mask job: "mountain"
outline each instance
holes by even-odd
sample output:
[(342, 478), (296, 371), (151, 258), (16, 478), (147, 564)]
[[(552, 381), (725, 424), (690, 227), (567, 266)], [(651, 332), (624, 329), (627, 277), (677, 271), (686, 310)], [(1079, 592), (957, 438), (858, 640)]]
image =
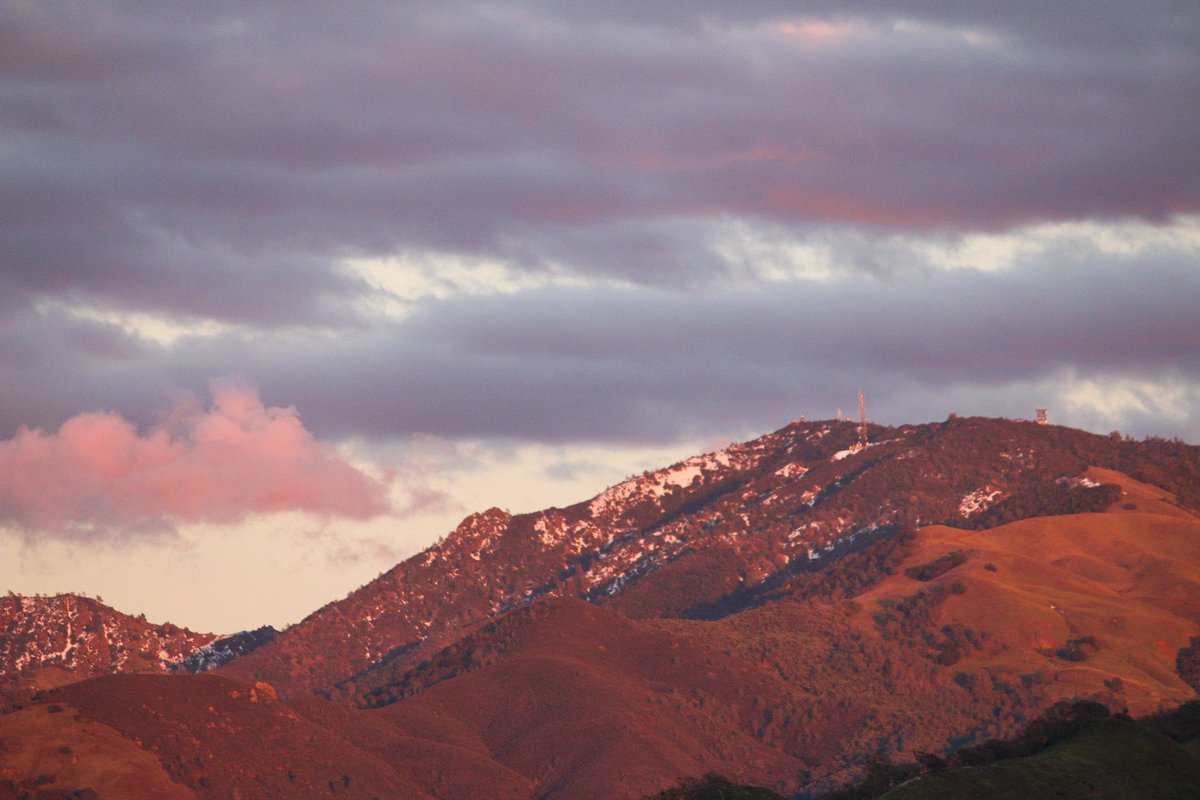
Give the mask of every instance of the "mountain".
[(104, 604), (100, 599), (72, 594), (33, 597), (10, 594), (0, 600), (0, 711), (24, 704), (35, 691), (106, 674), (155, 673), (180, 671), (199, 672), (215, 668), (272, 640), (278, 631), (269, 626), (228, 635), (197, 633), (170, 623), (148, 623), (143, 615), (133, 617)]
[(796, 422), (772, 434), (632, 478), (583, 503), (517, 516), (496, 508), (468, 517), (447, 537), (339, 601), (328, 604), (266, 646), (228, 666), (228, 674), (246, 680), (267, 680), (286, 694), (349, 689), (355, 675), (387, 663), (399, 670), (417, 665), (443, 647), (510, 610), (545, 596), (578, 596), (634, 617), (718, 617), (751, 605), (779, 585), (869, 541), (909, 528), (937, 523), (982, 529), (1026, 517), (1104, 510), (1118, 498), (1120, 489), (1086, 476), (1089, 466), (1120, 470), (1157, 486), (1169, 503), (1200, 509), (1200, 459), (1197, 447), (1166, 441), (1135, 442), (1058, 427), (983, 418), (952, 418), (943, 423), (893, 428), (870, 425), (868, 446), (856, 451), (857, 426), (847, 421)]
[[(1177, 441), (1135, 441), (1016, 421), (954, 418), (930, 425), (872, 428), (865, 448), (848, 422), (797, 422), (759, 439), (637, 476), (575, 506), (516, 516), (496, 509), (469, 517), (448, 538), (208, 675), (107, 675), (48, 690), (0, 720), (0, 739), (23, 743), (0, 751), (0, 777), (13, 782), (54, 775), (57, 788), (136, 798), (174, 795), (118, 791), (115, 781), (167, 781), (178, 797), (237, 797), (640, 798), (712, 772), (789, 796), (827, 791), (857, 778), (877, 754), (899, 761), (1013, 734), (1060, 701), (1082, 699), (1137, 716), (1177, 707), (1200, 689), (1200, 449)], [(62, 740), (71, 753), (36, 744)], [(113, 767), (105, 772), (89, 767), (98, 758)]]
[(72, 594), (63, 594), (47, 597), (24, 597), (11, 595), (0, 598), (0, 629), (4, 634), (0, 641), (0, 673), (9, 674), (27, 669), (52, 666), (88, 675), (118, 672), (138, 672), (165, 671), (216, 638), (214, 634), (198, 633), (167, 623), (159, 625), (147, 622), (144, 616), (135, 617), (119, 612), (96, 599)]
[(219, 638), (213, 634), (198, 633), (167, 623), (159, 625), (147, 622), (144, 616), (135, 617), (119, 612), (96, 599), (73, 594), (62, 594), (46, 597), (23, 597), (11, 594), (0, 599), (0, 708), (11, 706), (17, 698), (33, 690), (102, 674), (168, 671), (201, 648)]
[[(1061, 699), (1085, 697), (1142, 715), (1195, 696), (1176, 670), (1179, 651), (1200, 628), (1200, 521), (1176, 509), (1175, 515), (1121, 511), (1035, 518), (976, 532), (933, 525), (897, 540), (884, 540), (797, 581), (766, 604), (713, 621), (633, 619), (571, 598), (550, 598), (503, 616), (408, 672), (385, 667), (358, 678), (355, 701), (414, 728), (430, 717), (470, 730), (509, 769), (544, 776), (539, 792), (569, 784), (571, 797), (634, 797), (649, 793), (677, 776), (736, 770), (738, 779), (784, 792), (833, 786), (853, 778), (869, 755), (943, 751), (953, 744), (1010, 733)], [(1154, 503), (1145, 486), (1123, 478), (1129, 499)], [(876, 577), (854, 586), (864, 573)], [(556, 764), (541, 763), (553, 751)]]
[(279, 634), (273, 626), (262, 626), (256, 629), (217, 637), (179, 661), (171, 665), (172, 671), (183, 670), (190, 672), (204, 672), (225, 664), (240, 656), (245, 655), (271, 641)]

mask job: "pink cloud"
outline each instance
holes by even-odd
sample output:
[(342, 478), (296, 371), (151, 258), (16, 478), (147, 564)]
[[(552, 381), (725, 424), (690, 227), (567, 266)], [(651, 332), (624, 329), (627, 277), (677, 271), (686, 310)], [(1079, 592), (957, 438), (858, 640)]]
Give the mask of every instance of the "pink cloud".
[(850, 34), (853, 30), (853, 25), (846, 23), (836, 24), (821, 20), (802, 20), (800, 21), (785, 21), (778, 23), (777, 27), (780, 33), (789, 37), (797, 37), (810, 40), (819, 39), (831, 39), (842, 38)]
[(389, 512), (388, 482), (368, 476), (343, 459), (332, 445), (315, 439), (301, 422), (294, 407), (264, 407), (255, 392), (231, 387), (217, 388), (210, 410), (181, 405), (172, 410), (159, 424), (143, 432), (115, 413), (86, 413), (66, 421), (55, 434), (22, 428), (12, 439), (0, 442), (0, 522), (31, 532), (41, 531), (59, 534), (127, 531), (169, 528), (173, 522), (237, 523), (251, 514), (290, 510), (363, 519)]

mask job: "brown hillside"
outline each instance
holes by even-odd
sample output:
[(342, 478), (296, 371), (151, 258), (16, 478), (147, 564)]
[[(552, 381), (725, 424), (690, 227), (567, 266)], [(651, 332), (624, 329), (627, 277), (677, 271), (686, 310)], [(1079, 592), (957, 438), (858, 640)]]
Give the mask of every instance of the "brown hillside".
[[(1060, 699), (1088, 697), (1134, 713), (1149, 713), (1195, 696), (1174, 670), (1176, 654), (1200, 628), (1200, 521), (1189, 516), (1122, 512), (1041, 518), (974, 532), (937, 526), (920, 530), (875, 585), (850, 600), (837, 598), (836, 580), (813, 592), (796, 587), (767, 605), (711, 622), (631, 620), (579, 602), (544, 601), (490, 624), (409, 673), (396, 665), (362, 676), (354, 686), (360, 701), (412, 726), (428, 718), (449, 719), (447, 741), (483, 746), (495, 759), (537, 781), (539, 793), (569, 785), (564, 797), (601, 797), (655, 791), (679, 775), (718, 770), (786, 792), (847, 780), (869, 755), (881, 751), (903, 759), (914, 750), (940, 752), (953, 743), (1010, 733)], [(602, 742), (633, 742), (630, 750), (609, 752)]]
[(383, 687), (365, 699), (370, 704), (385, 703), (399, 694), (418, 692), (377, 712), (410, 727), (432, 717), (453, 719), (457, 732), (483, 744), (496, 760), (536, 781), (535, 796), (588, 798), (635, 797), (660, 788), (681, 775), (701, 773), (736, 763), (761, 776), (799, 775), (804, 763), (759, 741), (755, 726), (763, 707), (787, 705), (789, 690), (776, 676), (760, 671), (737, 655), (710, 649), (690, 636), (629, 620), (576, 599), (549, 599), (506, 617), (501, 623), (462, 642), (393, 687)]
[(81, 717), (75, 707), (64, 704), (42, 704), (0, 717), (0, 797), (4, 797), (3, 782), (9, 781), (15, 797), (20, 797), (22, 785), (36, 784), (40, 775), (44, 782), (36, 788), (69, 792), (90, 788), (101, 798), (115, 798), (167, 800), (195, 800), (196, 794), (183, 785), (173, 782), (156, 756), (108, 725)]
[[(40, 704), (18, 713), (42, 714), (55, 705), (76, 708), (81, 719), (111, 727), (158, 759), (169, 778), (202, 798), (270, 798), (293, 797), (397, 798), (462, 800), (484, 796), (499, 798), (529, 798), (528, 784), (523, 779), (463, 748), (453, 748), (408, 734), (393, 724), (380, 724), (365, 713), (337, 707), (321, 699), (301, 700), (294, 706), (276, 698), (269, 685), (246, 686), (215, 676), (185, 674), (166, 676), (136, 675), (103, 677), (75, 683), (49, 693)], [(113, 797), (159, 797), (153, 794), (117, 794)]]
[[(966, 648), (957, 670), (1007, 668), (1011, 671), (1052, 673), (1056, 692), (1064, 696), (1110, 696), (1106, 682), (1120, 676), (1122, 688), (1117, 704), (1141, 715), (1187, 699), (1193, 693), (1175, 674), (1176, 652), (1200, 631), (1200, 519), (1128, 512), (1031, 519), (977, 533), (936, 526), (922, 531), (908, 563), (924, 564), (953, 551), (966, 555), (967, 562), (927, 585), (930, 590), (960, 583), (965, 592), (949, 592), (932, 621), (937, 624), (988, 632), (988, 646), (980, 653)], [(881, 603), (897, 605), (913, 590), (896, 578), (859, 597), (864, 619)]]

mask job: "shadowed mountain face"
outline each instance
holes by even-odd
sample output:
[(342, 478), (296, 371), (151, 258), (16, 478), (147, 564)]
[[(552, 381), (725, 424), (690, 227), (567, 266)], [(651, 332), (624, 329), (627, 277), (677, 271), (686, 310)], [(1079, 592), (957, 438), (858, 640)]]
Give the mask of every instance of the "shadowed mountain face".
[[(1137, 443), (1058, 428), (998, 420), (954, 419), (942, 424), (871, 430), (870, 446), (852, 452), (857, 433), (849, 423), (797, 423), (757, 440), (636, 477), (576, 506), (514, 517), (495, 509), (470, 517), (445, 540), (210, 675), (106, 677), (62, 687), (0, 721), (0, 738), (66, 735), (49, 707), (68, 708), (75, 738), (117, 732), (94, 746), (133, 772), (149, 769), (141, 756), (151, 754), (172, 784), (198, 797), (374, 797), (638, 798), (711, 771), (786, 794), (817, 791), (854, 779), (876, 753), (899, 760), (1012, 733), (1062, 699), (1084, 698), (1139, 715), (1170, 708), (1195, 696), (1200, 624), (1200, 448), (1164, 441)], [(63, 786), (100, 788), (95, 774), (68, 770), (52, 749), (0, 751), (1, 775), (61, 774)]]

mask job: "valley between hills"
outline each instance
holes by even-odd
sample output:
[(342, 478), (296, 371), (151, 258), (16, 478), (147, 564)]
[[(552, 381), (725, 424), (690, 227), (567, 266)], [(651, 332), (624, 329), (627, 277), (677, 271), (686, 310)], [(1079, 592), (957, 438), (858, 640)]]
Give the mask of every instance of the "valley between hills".
[(861, 779), (881, 757), (900, 765), (1015, 735), (1063, 701), (1081, 701), (1135, 718), (1167, 713), (1197, 699), (1200, 688), (1200, 447), (1178, 441), (1130, 439), (1020, 421), (953, 417), (937, 424), (868, 427), (868, 445), (859, 447), (857, 425), (844, 421), (797, 421), (763, 437), (636, 476), (576, 505), (521, 515), (494, 508), (470, 516), (439, 542), (289, 628), (220, 636), (151, 623), (82, 596), (0, 598), (0, 798), (504, 798), (641, 799), (712, 772), (789, 797), (816, 797)]

